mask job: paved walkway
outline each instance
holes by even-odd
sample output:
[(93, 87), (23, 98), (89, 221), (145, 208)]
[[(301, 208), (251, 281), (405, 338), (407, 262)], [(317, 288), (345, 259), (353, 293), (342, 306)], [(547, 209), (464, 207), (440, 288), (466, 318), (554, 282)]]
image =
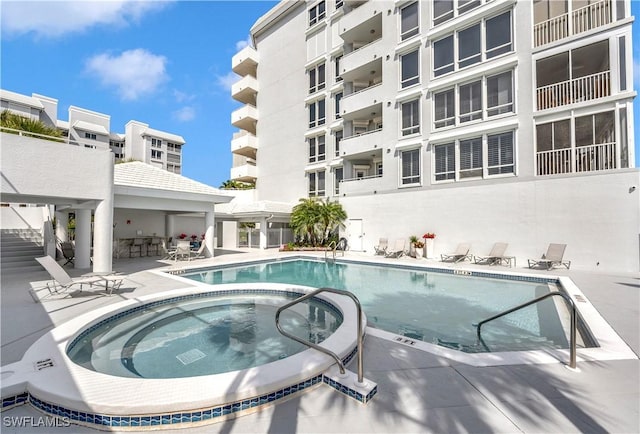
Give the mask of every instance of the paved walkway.
[[(640, 433), (640, 363), (639, 359), (614, 361), (578, 362), (579, 372), (569, 371), (563, 364), (519, 365), (477, 368), (462, 364), (373, 336), (367, 336), (365, 344), (365, 377), (378, 383), (379, 392), (370, 404), (364, 406), (324, 386), (309, 391), (290, 400), (257, 413), (220, 423), (189, 429), (164, 432), (199, 433), (289, 433), (298, 432), (343, 433), (505, 432), (546, 433), (591, 432)], [(45, 281), (49, 276), (44, 272), (20, 276), (2, 276), (1, 302), (1, 365), (20, 360), (26, 349), (51, 328), (86, 310), (145, 294), (185, 286), (145, 270), (174, 265), (147, 258), (117, 261), (113, 267), (130, 275), (119, 295), (108, 297), (87, 293), (82, 297), (45, 299), (44, 303), (34, 303), (27, 291), (31, 282)], [(579, 272), (574, 270), (554, 273), (568, 275), (636, 354), (640, 354), (640, 276)], [(75, 426), (60, 428), (36, 426), (18, 428), (12, 425), (11, 418), (32, 417), (35, 423), (41, 415), (29, 405), (3, 412), (1, 433), (97, 433), (92, 429)], [(198, 264), (216, 264), (254, 258), (265, 253), (221, 252), (215, 259), (200, 260)], [(415, 259), (401, 257), (400, 261), (409, 263)]]

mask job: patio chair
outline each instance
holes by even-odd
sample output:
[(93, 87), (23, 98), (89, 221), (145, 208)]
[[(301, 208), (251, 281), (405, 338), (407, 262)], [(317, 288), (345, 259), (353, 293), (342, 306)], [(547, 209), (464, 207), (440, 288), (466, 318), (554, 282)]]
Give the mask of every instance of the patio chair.
[(398, 258), (405, 254), (405, 250), (406, 240), (403, 238), (396, 240), (393, 249), (389, 251), (385, 254), (385, 257), (390, 258)]
[(204, 240), (202, 240), (198, 249), (191, 249), (190, 253), (193, 255), (193, 259), (204, 258), (205, 258), (204, 251), (206, 247)]
[(162, 259), (175, 259), (176, 248), (174, 247), (168, 247), (167, 241), (165, 239), (161, 239), (161, 246), (163, 257)]
[(388, 247), (388, 239), (386, 238), (380, 238), (377, 246), (374, 246), (375, 254), (376, 255), (385, 255), (387, 251)]
[(528, 259), (528, 264), (529, 268), (544, 268), (549, 270), (555, 266), (565, 266), (568, 270), (570, 267), (571, 261), (567, 261), (563, 260), (564, 252), (566, 248), (566, 244), (560, 244), (550, 243), (546, 253), (542, 255), (541, 259)]
[(82, 285), (89, 284), (90, 286), (97, 285), (103, 286), (108, 294), (112, 294), (112, 291), (119, 289), (123, 282), (125, 277), (114, 273), (102, 275), (85, 275), (80, 277), (72, 278), (60, 264), (59, 264), (50, 256), (35, 258), (51, 276), (52, 282), (47, 282), (46, 286), (50, 293), (59, 293), (70, 288), (75, 285), (79, 285), (82, 292)]
[(179, 259), (185, 259), (190, 260), (192, 253), (190, 243), (190, 241), (186, 240), (178, 240), (175, 251), (174, 257), (173, 259), (177, 261)]
[(446, 262), (450, 261), (455, 263), (463, 261), (466, 259), (471, 259), (471, 256), (469, 252), (470, 248), (470, 243), (460, 243), (454, 252), (450, 254), (441, 254), (441, 261)]
[(484, 256), (474, 256), (474, 263), (478, 264), (489, 265), (494, 265), (502, 263), (503, 259), (505, 259), (505, 252), (508, 246), (508, 243), (498, 242), (493, 245), (491, 250), (488, 255)]
[(64, 266), (65, 266), (70, 263), (70, 264), (74, 265), (75, 253), (73, 244), (70, 242), (60, 242), (60, 252), (61, 250), (63, 256), (66, 261), (63, 265)]

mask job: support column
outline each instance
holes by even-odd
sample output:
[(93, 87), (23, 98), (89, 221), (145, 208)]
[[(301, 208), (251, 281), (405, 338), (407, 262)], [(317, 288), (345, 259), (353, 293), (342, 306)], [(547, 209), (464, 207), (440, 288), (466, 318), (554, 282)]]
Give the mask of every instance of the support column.
[(205, 243), (206, 247), (204, 251), (205, 257), (214, 257), (215, 241), (215, 235), (214, 231), (215, 221), (215, 215), (214, 211), (205, 212), (204, 220), (205, 222), (205, 229), (204, 231), (205, 235), (205, 239), (202, 241)]
[(93, 272), (112, 272), (113, 232), (113, 198), (112, 196), (107, 199), (100, 201), (96, 208), (94, 216), (94, 238), (93, 261)]
[(268, 223), (267, 218), (262, 218), (259, 220), (260, 228), (260, 237), (259, 248), (262, 249), (266, 249), (267, 247), (267, 239)]
[(63, 242), (69, 241), (68, 227), (69, 217), (69, 213), (66, 211), (55, 211), (56, 224), (55, 235), (57, 239)]
[(74, 268), (85, 269), (90, 268), (91, 242), (91, 209), (77, 209), (75, 212), (75, 253)]
[(171, 214), (166, 214), (165, 217), (165, 237), (167, 237), (167, 241), (170, 237), (175, 237), (175, 215)]

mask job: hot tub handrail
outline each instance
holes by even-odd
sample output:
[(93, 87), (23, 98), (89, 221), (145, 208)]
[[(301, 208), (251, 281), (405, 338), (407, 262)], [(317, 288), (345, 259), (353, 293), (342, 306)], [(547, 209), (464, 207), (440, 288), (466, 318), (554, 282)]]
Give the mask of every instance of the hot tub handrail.
[(345, 374), (345, 369), (342, 360), (333, 352), (323, 347), (311, 342), (305, 340), (283, 330), (280, 324), (279, 319), (281, 312), (294, 305), (313, 297), (322, 292), (328, 292), (346, 296), (351, 298), (355, 303), (357, 310), (357, 346), (358, 368), (358, 383), (363, 383), (363, 342), (362, 319), (362, 310), (361, 305), (358, 299), (355, 295), (348, 291), (325, 287), (313, 291), (281, 306), (276, 312), (275, 320), (277, 328), (281, 334), (294, 340), (331, 356), (337, 363), (341, 374)]
[(576, 369), (576, 335), (577, 327), (575, 302), (567, 294), (560, 292), (551, 292), (521, 304), (481, 321), (476, 325), (477, 331), (477, 336), (480, 341), (484, 342), (481, 337), (481, 326), (486, 323), (511, 313), (515, 311), (539, 302), (549, 297), (558, 296), (562, 297), (565, 302), (568, 306), (570, 313), (570, 353), (569, 368)]

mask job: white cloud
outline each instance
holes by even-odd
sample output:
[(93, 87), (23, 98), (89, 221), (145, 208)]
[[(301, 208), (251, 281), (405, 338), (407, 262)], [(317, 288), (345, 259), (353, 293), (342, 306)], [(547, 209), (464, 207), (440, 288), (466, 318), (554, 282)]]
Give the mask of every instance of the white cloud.
[(236, 42), (236, 51), (239, 51), (244, 48), (252, 45), (251, 37), (249, 35), (246, 40), (243, 40)]
[(195, 95), (185, 93), (174, 89), (173, 94), (175, 98), (176, 102), (180, 103), (185, 102), (191, 101), (195, 99)]
[(113, 55), (106, 53), (95, 55), (86, 62), (86, 71), (92, 75), (97, 77), (104, 86), (116, 88), (120, 97), (124, 100), (135, 100), (144, 95), (153, 93), (168, 77), (165, 68), (167, 61), (166, 57), (153, 54), (143, 49), (126, 50), (121, 55)]
[(195, 117), (195, 110), (194, 108), (189, 106), (185, 106), (177, 110), (172, 113), (174, 119), (175, 119), (182, 122), (187, 122), (193, 120)]
[(136, 22), (149, 13), (163, 8), (169, 3), (164, 1), (123, 1), (113, 0), (111, 1), (2, 1), (1, 27), (3, 36), (12, 36), (32, 33), (40, 37), (58, 37), (70, 33), (81, 32), (98, 25), (125, 26), (132, 22)]
[(238, 81), (240, 77), (232, 71), (223, 76), (217, 75), (216, 80), (217, 84), (225, 90), (225, 91), (230, 92), (233, 84), (234, 84)]

